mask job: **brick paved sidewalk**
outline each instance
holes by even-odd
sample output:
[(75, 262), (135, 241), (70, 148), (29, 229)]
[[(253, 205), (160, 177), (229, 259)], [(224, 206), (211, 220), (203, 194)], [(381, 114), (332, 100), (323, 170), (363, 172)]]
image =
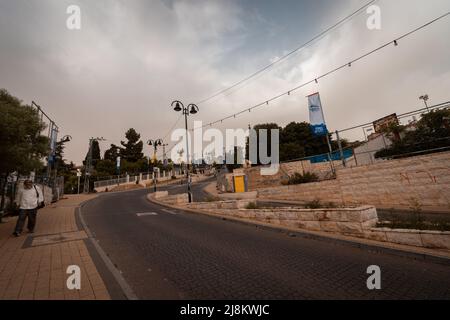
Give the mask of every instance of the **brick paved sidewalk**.
[[(89, 253), (84, 241), (87, 237), (86, 233), (78, 228), (75, 216), (75, 212), (80, 203), (96, 196), (88, 195), (70, 196), (39, 211), (37, 219), (36, 231), (34, 235), (30, 235), (25, 232), (18, 238), (13, 237), (12, 234), (17, 218), (15, 217), (4, 219), (8, 222), (0, 224), (0, 299), (7, 300), (24, 299), (28, 300), (35, 299), (39, 300), (48, 299), (64, 300), (69, 299), (108, 300), (110, 296), (104, 283)], [(78, 265), (81, 270), (81, 290), (69, 290), (65, 284), (70, 275), (66, 273), (68, 265)]]

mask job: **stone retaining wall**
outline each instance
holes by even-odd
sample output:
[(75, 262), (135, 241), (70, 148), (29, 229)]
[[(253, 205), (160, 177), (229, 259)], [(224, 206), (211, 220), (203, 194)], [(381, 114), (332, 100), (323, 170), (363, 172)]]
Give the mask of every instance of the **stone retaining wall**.
[(367, 206), (352, 208), (303, 209), (301, 208), (279, 208), (257, 209), (245, 209), (249, 202), (244, 200), (238, 201), (223, 201), (207, 203), (192, 203), (187, 205), (188, 208), (202, 210), (221, 215), (247, 219), (268, 223), (316, 231), (335, 232), (345, 234), (357, 234), (362, 235), (366, 229), (376, 226), (378, 220), (376, 210), (373, 206)]
[(450, 249), (450, 232), (435, 231), (427, 230), (396, 229), (384, 228), (371, 228), (364, 232), (364, 237), (368, 239), (407, 245), (420, 247), (444, 249)]
[[(317, 163), (311, 163), (308, 159), (303, 161), (297, 161), (286, 163), (281, 163), (278, 173), (274, 175), (262, 176), (260, 173), (261, 167), (246, 168), (242, 171), (248, 176), (248, 187), (250, 191), (256, 190), (260, 188), (276, 186), (279, 186), (283, 180), (287, 180), (290, 176), (296, 173), (304, 174), (308, 172), (316, 174), (319, 178), (319, 180), (329, 180), (332, 176), (332, 170), (329, 162)], [(342, 165), (341, 161), (333, 161), (333, 165), (336, 166)]]
[(174, 205), (178, 205), (187, 204), (189, 200), (188, 195), (187, 193), (182, 194), (170, 195), (169, 196), (168, 191), (156, 191), (158, 192), (148, 194), (148, 196), (153, 196), (154, 199), (169, 204)]
[(375, 228), (378, 221), (376, 208), (372, 206), (363, 206), (351, 208), (332, 208), (310, 209), (283, 207), (259, 209), (245, 209), (251, 201), (247, 200), (222, 201), (195, 203), (188, 203), (187, 194), (171, 196), (165, 190), (152, 195), (157, 200), (172, 205), (177, 206), (181, 209), (185, 208), (218, 215), (256, 221), (270, 224), (313, 231), (320, 231), (346, 235), (373, 240), (427, 248), (442, 249), (450, 249), (450, 232), (445, 232), (425, 230), (415, 230), (380, 228)]
[(317, 199), (322, 201), (345, 205), (353, 205), (364, 204), (385, 207), (397, 207), (408, 208), (417, 206), (423, 209), (446, 211), (450, 212), (450, 152), (444, 152), (427, 155), (379, 162), (375, 164), (337, 170), (337, 179), (328, 181), (288, 186), (282, 186), (258, 189), (258, 198), (298, 201), (309, 201)]

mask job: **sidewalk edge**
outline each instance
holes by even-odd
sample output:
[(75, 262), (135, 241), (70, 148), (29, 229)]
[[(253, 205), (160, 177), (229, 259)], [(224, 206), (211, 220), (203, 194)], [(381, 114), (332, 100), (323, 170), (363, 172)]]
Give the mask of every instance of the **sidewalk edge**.
[(121, 289), (123, 293), (128, 300), (138, 300), (138, 298), (119, 271), (114, 265), (109, 258), (105, 252), (101, 247), (93, 236), (84, 219), (82, 213), (82, 208), (85, 204), (94, 199), (90, 199), (81, 203), (76, 209), (76, 216), (78, 217), (81, 224), (88, 236), (88, 239), (104, 264), (107, 269), (111, 274)]

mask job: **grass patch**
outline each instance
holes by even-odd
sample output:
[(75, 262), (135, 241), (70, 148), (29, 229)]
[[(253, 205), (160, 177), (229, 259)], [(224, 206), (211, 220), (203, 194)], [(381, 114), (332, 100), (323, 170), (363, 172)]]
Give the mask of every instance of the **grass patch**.
[(315, 182), (319, 181), (319, 177), (314, 173), (308, 172), (304, 173), (303, 175), (297, 172), (290, 176), (287, 181), (283, 181), (282, 184), (287, 185), (294, 185), (308, 183)]
[(218, 197), (210, 195), (209, 195), (205, 197), (204, 201), (207, 202), (214, 202), (222, 200)]
[(440, 222), (418, 221), (387, 221), (383, 222), (377, 223), (377, 227), (383, 228), (400, 229), (407, 229), (422, 230), (445, 231), (450, 231), (450, 222)]
[(395, 229), (409, 229), (422, 230), (445, 231), (450, 231), (450, 222), (449, 217), (440, 215), (425, 213), (422, 210), (420, 205), (413, 204), (410, 208), (410, 211), (396, 211), (392, 209), (379, 212), (378, 216), (381, 221), (377, 225), (377, 227), (383, 227)]
[(322, 203), (321, 200), (317, 199), (311, 201), (309, 201), (305, 203), (304, 207), (307, 209), (312, 209), (329, 208), (338, 208), (338, 207), (335, 203), (331, 202)]

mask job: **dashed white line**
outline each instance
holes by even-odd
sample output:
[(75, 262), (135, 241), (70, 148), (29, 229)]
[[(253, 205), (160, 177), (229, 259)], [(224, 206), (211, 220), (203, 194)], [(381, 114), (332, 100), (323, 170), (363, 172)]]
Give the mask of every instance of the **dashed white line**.
[(137, 213), (135, 214), (139, 217), (146, 216), (154, 216), (159, 215), (155, 212), (146, 212), (142, 213)]
[(178, 213), (171, 211), (167, 209), (160, 209), (165, 212), (173, 215), (177, 215)]

